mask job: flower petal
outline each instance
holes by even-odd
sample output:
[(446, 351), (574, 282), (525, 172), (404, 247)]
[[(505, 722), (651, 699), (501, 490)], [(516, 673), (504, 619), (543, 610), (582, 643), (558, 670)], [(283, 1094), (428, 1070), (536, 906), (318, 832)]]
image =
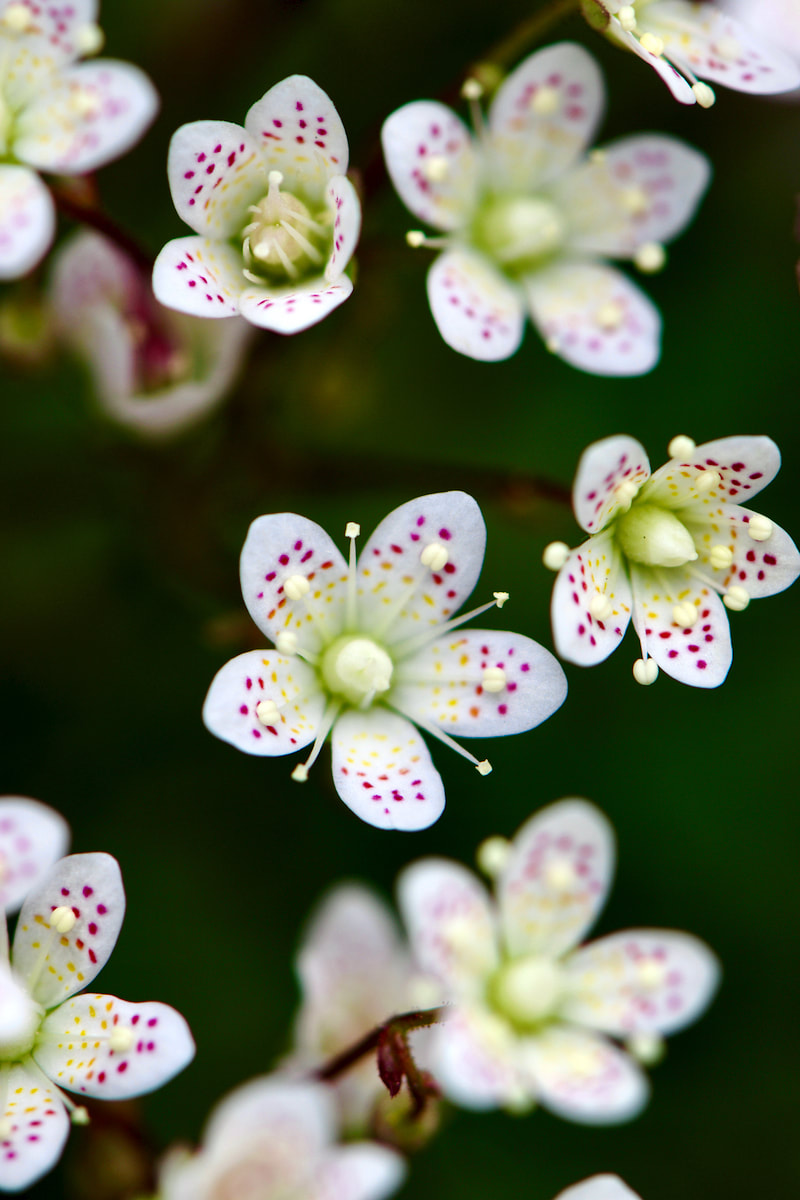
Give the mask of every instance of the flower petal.
[(3, 11), (12, 5), (23, 4), (31, 13), (31, 24), (23, 31), (26, 44), (34, 38), (41, 43), (42, 50), (62, 60), (73, 60), (83, 53), (80, 32), (97, 21), (98, 0), (73, 0), (67, 5), (41, 3), (37, 0), (5, 0), (1, 7)]
[(600, 1036), (564, 1025), (556, 1025), (525, 1041), (525, 1063), (534, 1076), (538, 1089), (537, 1098), (544, 1107), (567, 1119), (587, 1124), (612, 1124), (630, 1120), (642, 1110), (649, 1096), (649, 1086), (646, 1076), (629, 1056)]
[(532, 54), (506, 78), (496, 93), (489, 115), (492, 162), (508, 187), (527, 191), (561, 175), (590, 143), (601, 118), (604, 106), (604, 88), (600, 70), (592, 56), (578, 44), (563, 42)]
[(273, 289), (249, 287), (244, 290), (240, 299), (240, 308), (243, 316), (252, 323), (262, 328), (286, 335), (300, 332), (319, 322), (352, 295), (353, 285), (348, 275), (339, 275), (334, 283), (327, 283), (322, 276), (294, 285)]
[(17, 910), (28, 893), (40, 883), (53, 864), (65, 853), (69, 840), (70, 832), (66, 821), (54, 810), (32, 799), (8, 796), (0, 798), (0, 907), (7, 913)]
[(334, 784), (340, 797), (355, 814), (367, 823), (380, 828), (411, 831), (426, 828), (438, 820), (444, 808), (445, 798), (443, 784), (422, 738), (406, 719), (381, 707), (364, 710), (347, 710), (335, 723), (332, 734), (332, 760)]
[(513, 355), (521, 343), (524, 330), (524, 308), (520, 292), (500, 275), (486, 258), (463, 249), (453, 249), (441, 254), (432, 264), (427, 277), (427, 293), (434, 320), (443, 339), (453, 350), (480, 361), (500, 361)]
[(612, 519), (630, 506), (631, 497), (625, 495), (625, 488), (620, 494), (620, 485), (634, 484), (639, 489), (650, 476), (650, 467), (646, 452), (640, 443), (628, 435), (616, 435), (592, 443), (583, 453), (578, 465), (572, 493), (572, 502), (577, 521), (588, 533), (595, 533), (604, 528)]
[(564, 261), (545, 268), (523, 280), (531, 314), (549, 349), (571, 365), (593, 374), (615, 376), (641, 375), (651, 370), (660, 358), (661, 317), (650, 300), (623, 274), (604, 264)]
[(526, 1098), (525, 1080), (519, 1069), (518, 1056), (519, 1042), (508, 1024), (482, 1007), (466, 1005), (449, 1013), (445, 1025), (435, 1027), (432, 1043), (434, 1075), (445, 1096), (454, 1103), (464, 1108), (483, 1111)]
[(240, 126), (222, 121), (205, 120), (183, 125), (173, 135), (169, 147), (167, 171), (172, 198), (179, 216), (199, 234), (221, 240), (240, 235), (248, 220), (248, 206), (265, 197), (268, 186), (257, 141)]
[[(761, 515), (737, 505), (719, 503), (717, 508), (710, 507), (702, 511), (702, 519), (697, 519), (691, 510), (681, 510), (681, 519), (693, 535), (699, 554), (699, 561), (724, 590), (734, 584), (744, 588), (751, 599), (774, 595), (789, 587), (800, 574), (800, 553), (794, 542), (780, 526), (770, 522), (771, 530), (766, 540), (757, 540), (748, 535), (748, 531), (752, 520), (765, 521)], [(729, 547), (734, 557), (730, 566), (722, 569), (714, 567), (709, 558), (711, 547), (721, 546)]]
[(498, 898), (506, 950), (512, 955), (540, 954), (555, 958), (578, 943), (603, 906), (613, 874), (615, 857), (613, 831), (603, 814), (586, 800), (570, 799), (548, 806), (524, 823), (513, 839), (511, 853), (498, 884)]
[(225, 242), (193, 236), (169, 241), (156, 258), (153, 271), (153, 291), (157, 300), (166, 306), (197, 317), (224, 318), (239, 315), (239, 298), (245, 286), (241, 255)]
[(568, 1188), (557, 1196), (555, 1200), (642, 1200), (618, 1176), (607, 1174), (594, 1176), (578, 1184)]
[(37, 175), (26, 167), (2, 164), (0, 168), (0, 280), (15, 279), (31, 271), (47, 251), (54, 237), (56, 220), (54, 204), (50, 192)]
[(690, 935), (662, 930), (629, 930), (600, 939), (574, 952), (565, 963), (568, 997), (561, 1010), (566, 1020), (623, 1038), (634, 1033), (670, 1033), (694, 1021), (708, 1006), (719, 981), (719, 966), (716, 958), (704, 943)]
[[(186, 1066), (194, 1058), (195, 1046), (185, 1019), (170, 1006), (156, 1002), (133, 1003), (108, 995), (86, 993), (62, 1003), (44, 1019), (33, 1056), (38, 1066), (61, 1087), (84, 1095), (114, 1100), (140, 1095), (160, 1087)], [(113, 1049), (115, 1037), (122, 1043)]]
[[(453, 615), (473, 591), (481, 570), (485, 549), (486, 531), (480, 509), (475, 500), (464, 492), (452, 491), (423, 496), (401, 505), (380, 522), (361, 552), (358, 563), (358, 628), (382, 641), (390, 650), (411, 635), (430, 633), (433, 638), (437, 626)], [(440, 565), (436, 570), (424, 563), (421, 557), (432, 544), (438, 548)]]
[[(606, 659), (621, 641), (630, 620), (632, 593), (623, 558), (616, 548), (613, 531), (603, 531), (593, 536), (570, 555), (557, 577), (552, 596), (551, 609), (554, 643), (560, 657), (584, 666), (594, 665)], [(607, 614), (601, 609), (602, 619), (594, 615), (590, 606), (599, 594), (612, 606)]]
[(40, 1076), (20, 1064), (11, 1064), (4, 1082), (3, 1122), (5, 1127), (0, 1145), (0, 1188), (4, 1191), (20, 1191), (28, 1187), (52, 1168), (59, 1159), (68, 1136), (70, 1123), (64, 1106), (55, 1088), (45, 1085)]
[[(633, 625), (648, 653), (662, 670), (678, 681), (694, 686), (709, 688), (719, 686), (724, 680), (731, 665), (732, 653), (727, 610), (715, 592), (680, 568), (653, 573), (636, 566), (631, 572), (633, 588)], [(688, 628), (674, 620), (674, 607), (693, 603), (697, 609), (697, 621)]]
[[(274, 650), (247, 652), (237, 656), (224, 665), (213, 679), (203, 707), (203, 720), (209, 730), (216, 736), (249, 754), (272, 757), (291, 753), (304, 747), (314, 740), (325, 706), (325, 698), (313, 669), (296, 657), (285, 657)], [(266, 725), (258, 718), (256, 710), (261, 701), (273, 701), (277, 707), (273, 724)]]
[[(326, 1086), (315, 1082), (294, 1081), (275, 1076), (262, 1076), (254, 1079), (232, 1091), (214, 1109), (206, 1128), (202, 1155), (229, 1163), (233, 1156), (245, 1156), (252, 1143), (264, 1147), (266, 1163), (278, 1169), (269, 1184), (279, 1192), (288, 1194), (307, 1177), (310, 1165), (314, 1165), (337, 1134), (333, 1097)], [(271, 1155), (273, 1145), (279, 1151), (280, 1157)]]
[[(673, 459), (653, 473), (643, 497), (676, 509), (696, 500), (713, 505), (720, 499), (738, 504), (749, 500), (770, 483), (778, 473), (781, 461), (778, 446), (769, 437), (735, 436), (698, 445), (692, 454), (683, 459)], [(706, 475), (711, 470), (720, 476), (720, 484), (709, 489), (697, 486), (698, 475)]]
[(686, 105), (692, 105), (697, 102), (691, 86), (672, 64), (663, 57), (657, 56), (645, 49), (631, 32), (623, 31), (616, 17), (612, 19), (607, 31), (611, 39), (635, 54), (654, 69), (666, 85), (677, 102)]
[[(89, 853), (64, 857), (52, 869), (42, 884), (27, 895), (18, 919), (12, 951), (12, 961), (15, 971), (26, 983), (35, 1001), (47, 1009), (62, 1002), (92, 980), (106, 962), (116, 942), (125, 912), (125, 898), (119, 866), (115, 858), (103, 853)], [(76, 919), (73, 928), (62, 935), (49, 925), (51, 913), (58, 907), (70, 908)]]
[(347, 172), (349, 149), (344, 127), (331, 99), (307, 76), (293, 75), (278, 83), (249, 109), (245, 122), (245, 128), (261, 147), (266, 171), (279, 168), (285, 175), (286, 188), (291, 192), (293, 182), (299, 182), (306, 191), (313, 190), (321, 196), (325, 185), (332, 176), (343, 175)]
[(343, 175), (334, 177), (329, 181), (326, 193), (331, 213), (335, 214), (333, 221), (333, 247), (324, 271), (325, 281), (332, 282), (338, 280), (351, 258), (358, 241), (361, 225), (361, 207), (359, 197), (352, 183)]
[(389, 176), (402, 201), (415, 216), (437, 229), (451, 231), (463, 227), (470, 219), (477, 199), (479, 176), (479, 161), (471, 133), (460, 119), (447, 106), (435, 101), (417, 101), (405, 105), (391, 114), (384, 123), (381, 135), (383, 151)]
[(319, 1167), (315, 1200), (383, 1200), (399, 1188), (405, 1177), (407, 1170), (404, 1160), (398, 1153), (386, 1146), (364, 1141), (337, 1147), (327, 1155)]
[[(393, 706), (420, 724), (439, 726), (449, 735), (490, 737), (516, 733), (533, 728), (553, 714), (566, 698), (567, 685), (563, 671), (552, 655), (535, 641), (514, 633), (467, 629), (445, 635), (398, 665), (390, 698)], [(486, 690), (486, 669), (491, 671), (490, 689), (502, 684), (501, 690)]]
[(426, 858), (413, 863), (402, 871), (397, 882), (398, 905), (407, 929), (414, 957), (421, 968), (436, 977), (443, 989), (442, 1000), (482, 999), (487, 978), (497, 967), (500, 959), (494, 907), (486, 888), (474, 874), (458, 863), (439, 858)]

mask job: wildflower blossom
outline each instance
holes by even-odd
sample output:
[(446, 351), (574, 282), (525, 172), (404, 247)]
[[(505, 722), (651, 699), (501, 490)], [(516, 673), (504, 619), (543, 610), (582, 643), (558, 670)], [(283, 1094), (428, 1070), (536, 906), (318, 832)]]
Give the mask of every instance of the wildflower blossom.
[(26, 1187), (52, 1167), (61, 1153), (69, 1128), (68, 1110), (76, 1123), (86, 1123), (87, 1114), (60, 1091), (61, 1087), (83, 1095), (115, 1100), (135, 1096), (160, 1086), (190, 1061), (195, 1049), (184, 1019), (169, 1006), (158, 1003), (131, 1003), (109, 996), (90, 993), (74, 995), (99, 972), (114, 947), (124, 914), (124, 895), (118, 864), (108, 855), (95, 853), (70, 856), (59, 861), (40, 885), (29, 893), (18, 918), (11, 959), (0, 967), (0, 1082), (0, 1189), (14, 1191)]
[(36, 171), (66, 175), (85, 174), (123, 154), (137, 141), (157, 112), (158, 97), (146, 75), (131, 64), (109, 60), (81, 63), (75, 61), (83, 54), (96, 52), (103, 40), (95, 22), (97, 7), (95, 0), (76, 0), (70, 5), (43, 4), (30, 0), (0, 0), (0, 271), (0, 279), (16, 278), (33, 268), (50, 246), (55, 231), (55, 209), (51, 194)]
[[(603, 257), (631, 259), (643, 270), (658, 270), (665, 258), (663, 246), (689, 223), (711, 174), (706, 157), (676, 139), (651, 133), (622, 139), (582, 158), (601, 116), (605, 94), (599, 69), (589, 54), (576, 44), (563, 43), (532, 54), (500, 85), (485, 123), (479, 111), (475, 111), (476, 140), (454, 113), (438, 102), (420, 101), (403, 106), (386, 120), (382, 137), (388, 170), (401, 199), (417, 217), (445, 233), (429, 244), (446, 247), (428, 273), (428, 297), (439, 332), (451, 348), (477, 359), (493, 361), (512, 356), (521, 342), (526, 312), (539, 329), (549, 349), (580, 369), (602, 375), (637, 375), (652, 369), (659, 357), (660, 319), (653, 305), (626, 276), (602, 261)], [(427, 241), (421, 233), (411, 232), (408, 241), (417, 246)]]
[(210, 326), (204, 321), (164, 308), (153, 299), (149, 274), (146, 278), (130, 257), (95, 232), (80, 232), (60, 249), (54, 262), (51, 301), (61, 338), (83, 356), (89, 365), (97, 398), (109, 415), (145, 436), (159, 437), (175, 433), (206, 415), (223, 398), (237, 374), (252, 327), (240, 317)]
[(618, 435), (593, 444), (582, 454), (573, 489), (573, 506), (577, 520), (591, 536), (574, 552), (556, 543), (545, 551), (545, 563), (560, 571), (553, 592), (551, 611), (555, 644), (561, 657), (586, 666), (603, 661), (620, 642), (631, 617), (643, 652), (633, 669), (639, 683), (653, 683), (660, 668), (679, 681), (701, 687), (715, 687), (725, 680), (733, 654), (726, 610), (741, 611), (753, 599), (783, 591), (800, 574), (800, 556), (791, 538), (770, 520), (743, 506), (774, 478), (780, 466), (779, 448), (767, 437), (731, 437), (696, 446), (688, 437), (677, 437), (669, 444), (670, 461), (652, 475), (644, 448), (633, 438)]
[(556, 660), (538, 644), (518, 634), (458, 628), (472, 617), (507, 600), (507, 593), (458, 619), (453, 616), (475, 586), (483, 560), (486, 532), (477, 502), (462, 492), (449, 492), (420, 497), (394, 510), (375, 530), (356, 565), (355, 542), (361, 527), (351, 522), (345, 531), (351, 545), (348, 565), (328, 534), (313, 522), (291, 512), (261, 516), (250, 528), (241, 556), (242, 592), (251, 617), (277, 649), (244, 653), (225, 665), (213, 680), (203, 711), (208, 729), (244, 752), (264, 756), (284, 755), (314, 743), (309, 759), (292, 776), (303, 781), (331, 730), (334, 782), (341, 799), (362, 819), (381, 828), (421, 829), (436, 821), (444, 807), (444, 785), (411, 721), (454, 748), (486, 775), (491, 768), (460, 747), (449, 735), (492, 737), (529, 730), (552, 714), (565, 699), (566, 681)]
[(240, 313), (255, 325), (284, 334), (296, 333), (319, 321), (351, 295), (353, 285), (344, 272), (356, 246), (360, 229), (360, 202), (347, 176), (348, 144), (343, 125), (329, 97), (309, 78), (295, 74), (273, 87), (248, 111), (244, 128), (224, 121), (200, 121), (180, 127), (171, 141), (168, 164), (169, 182), (177, 212), (197, 235), (168, 242), (157, 258), (153, 279), (154, 292), (162, 304), (198, 317), (223, 318)]
[(19, 908), (27, 894), (40, 883), (45, 874), (65, 852), (69, 839), (69, 828), (60, 814), (42, 803), (25, 797), (8, 796), (0, 798), (0, 907), (6, 913), (14, 912)]
[(522, 1109), (536, 1102), (569, 1119), (590, 1123), (617, 1122), (636, 1116), (648, 1099), (647, 1079), (633, 1058), (608, 1039), (630, 1039), (635, 1047), (694, 1021), (709, 1001), (717, 982), (717, 962), (704, 944), (686, 934), (660, 930), (629, 930), (574, 949), (602, 906), (613, 874), (613, 831), (601, 813), (583, 800), (565, 800), (541, 811), (522, 826), (507, 849), (505, 864), (497, 867), (495, 900), (469, 870), (445, 859), (423, 859), (405, 869), (398, 881), (399, 902), (418, 963), (439, 981), (443, 998), (456, 1007), (446, 1023), (435, 1028), (431, 1050), (433, 1071), (446, 1096), (465, 1107), (483, 1109), (499, 1106)]

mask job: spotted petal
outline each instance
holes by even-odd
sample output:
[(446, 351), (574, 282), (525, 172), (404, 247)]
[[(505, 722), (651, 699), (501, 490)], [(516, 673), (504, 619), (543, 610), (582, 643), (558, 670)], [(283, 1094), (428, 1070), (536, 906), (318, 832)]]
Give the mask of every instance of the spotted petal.
[[(757, 540), (748, 534), (751, 526), (758, 532), (757, 523), (762, 525), (765, 520), (761, 515), (737, 505), (720, 503), (703, 509), (698, 517), (693, 508), (680, 511), (681, 520), (693, 535), (701, 564), (706, 572), (716, 579), (723, 590), (732, 585), (744, 587), (751, 599), (776, 594), (790, 586), (800, 574), (800, 552), (791, 538), (779, 525), (769, 522), (771, 529), (766, 540)], [(728, 547), (733, 555), (731, 566), (722, 569), (713, 567), (710, 558), (710, 550), (718, 546)]]
[(387, 170), (402, 201), (413, 214), (424, 222), (440, 230), (451, 231), (463, 227), (469, 221), (477, 200), (479, 176), (479, 162), (472, 136), (462, 121), (446, 105), (433, 101), (415, 101), (396, 110), (384, 123), (381, 136)]
[(325, 281), (332, 282), (338, 280), (351, 258), (357, 244), (361, 226), (361, 207), (357, 192), (350, 181), (344, 176), (334, 176), (329, 182), (326, 193), (329, 207), (333, 217), (333, 247), (324, 271)]
[[(633, 624), (647, 652), (661, 669), (680, 682), (704, 688), (716, 687), (723, 682), (731, 665), (732, 653), (727, 611), (717, 594), (681, 568), (651, 572), (637, 566), (631, 570), (633, 589)], [(690, 628), (674, 621), (675, 606), (689, 604), (696, 606), (697, 618)]]
[(305, 190), (321, 197), (326, 184), (332, 176), (343, 175), (347, 172), (349, 151), (344, 127), (331, 99), (308, 77), (294, 74), (278, 83), (250, 108), (245, 121), (246, 131), (260, 144), (266, 170), (277, 169), (284, 173), (287, 188), (290, 192), (295, 181)]
[(287, 335), (303, 331), (322, 320), (332, 311), (340, 306), (353, 292), (353, 283), (347, 275), (339, 275), (334, 283), (327, 283), (322, 276), (297, 284), (279, 288), (246, 287), (240, 298), (240, 310), (247, 320), (261, 328)]
[(626, 435), (615, 435), (591, 444), (583, 453), (578, 465), (572, 493), (572, 502), (577, 521), (588, 533), (595, 533), (604, 528), (611, 520), (629, 507), (630, 498), (620, 493), (620, 485), (633, 484), (638, 488), (649, 478), (650, 468), (646, 452), (639, 442)]
[(2, 797), (0, 801), (0, 908), (10, 913), (19, 908), (25, 896), (40, 883), (45, 874), (64, 853), (69, 842), (69, 828), (63, 818), (51, 808), (31, 799), (20, 797)]
[(464, 1108), (482, 1111), (524, 1099), (531, 1094), (519, 1069), (517, 1039), (507, 1023), (479, 1005), (460, 1005), (451, 1014), (449, 1009), (445, 1025), (435, 1028), (432, 1046), (434, 1075), (448, 1099)]
[(479, 361), (500, 361), (513, 355), (521, 343), (524, 330), (524, 308), (520, 292), (500, 275), (486, 258), (463, 249), (452, 249), (440, 255), (429, 269), (427, 280), (428, 298), (435, 322), (444, 341), (456, 351)]
[[(450, 735), (489, 737), (517, 733), (534, 727), (549, 717), (563, 702), (566, 696), (566, 680), (562, 669), (550, 653), (531, 639), (512, 633), (467, 629), (443, 636), (397, 666), (390, 702), (406, 715), (422, 724), (438, 726)], [(500, 690), (487, 690), (486, 681), (493, 688), (502, 683)]]
[(567, 1020), (623, 1038), (634, 1033), (670, 1033), (692, 1022), (705, 1010), (718, 984), (720, 968), (715, 957), (704, 943), (686, 934), (660, 930), (630, 930), (602, 938), (574, 952), (565, 963), (568, 997), (561, 1010)]
[(647, 297), (625, 276), (609, 266), (591, 263), (563, 261), (543, 269), (524, 279), (525, 289), (532, 316), (549, 349), (571, 365), (593, 374), (613, 376), (631, 376), (643, 374), (652, 369), (659, 360), (661, 320), (658, 311)]
[(499, 86), (488, 117), (492, 160), (508, 188), (528, 191), (561, 175), (590, 143), (601, 118), (604, 105), (604, 88), (599, 68), (590, 54), (578, 44), (563, 42), (532, 54)]
[[(119, 866), (114, 858), (104, 853), (90, 853), (69, 856), (60, 860), (42, 883), (27, 896), (19, 916), (13, 944), (12, 960), (15, 971), (26, 982), (35, 1001), (45, 1008), (50, 1008), (72, 995), (93, 979), (107, 960), (116, 942), (124, 915), (125, 899)], [(58, 907), (70, 908), (76, 919), (74, 926), (66, 934), (60, 934), (49, 925), (51, 913)]]
[(318, 1190), (314, 1200), (383, 1200), (399, 1188), (405, 1177), (407, 1168), (402, 1157), (389, 1147), (364, 1141), (337, 1147), (326, 1156), (319, 1169)]
[(587, 802), (575, 799), (562, 801), (547, 807), (523, 824), (513, 840), (511, 854), (499, 882), (498, 897), (506, 949), (511, 955), (538, 954), (556, 957), (579, 942), (603, 906), (613, 873), (615, 857), (613, 831), (602, 813)]
[(567, 1119), (587, 1124), (612, 1124), (630, 1120), (642, 1110), (649, 1096), (649, 1085), (645, 1075), (629, 1056), (604, 1039), (590, 1032), (563, 1025), (554, 1025), (525, 1041), (525, 1062), (537, 1084), (537, 1098), (544, 1107)]
[(444, 810), (445, 798), (443, 784), (422, 738), (412, 724), (404, 718), (380, 706), (367, 710), (349, 710), (337, 720), (332, 733), (332, 760), (334, 784), (341, 798), (356, 815), (369, 824), (386, 829), (417, 830), (426, 828), (436, 821)]
[(13, 165), (0, 165), (0, 280), (16, 279), (32, 270), (49, 248), (55, 232), (55, 209), (50, 192), (37, 175), (26, 167)]
[[(654, 472), (643, 497), (675, 509), (694, 502), (713, 505), (718, 499), (738, 504), (749, 501), (775, 477), (780, 467), (780, 453), (776, 444), (769, 437), (735, 436), (698, 445), (692, 454), (685, 458), (673, 459)], [(698, 477), (714, 471), (720, 478), (719, 484), (709, 489), (697, 485)]]
[(233, 247), (221, 241), (214, 241), (198, 235), (174, 240), (167, 243), (156, 258), (153, 271), (153, 289), (156, 299), (166, 306), (194, 316), (212, 318), (232, 317), (239, 313), (239, 298), (245, 286), (242, 257)]
[(98, 0), (73, 0), (68, 4), (48, 3), (41, 0), (4, 0), (0, 5), (0, 20), (7, 9), (22, 4), (30, 11), (30, 23), (24, 31), (25, 42), (34, 37), (46, 52), (62, 61), (71, 61), (85, 52), (80, 33), (97, 21)]
[[(231, 1157), (234, 1148), (247, 1146), (253, 1140), (265, 1146), (283, 1146), (285, 1151), (275, 1165), (289, 1172), (289, 1180), (280, 1179), (281, 1183), (296, 1184), (307, 1175), (309, 1163), (315, 1163), (336, 1134), (336, 1121), (333, 1099), (326, 1086), (312, 1082), (285, 1080), (275, 1076), (264, 1076), (252, 1080), (227, 1095), (213, 1112), (207, 1126), (204, 1139), (206, 1152), (218, 1160)], [(269, 1144), (264, 1141), (265, 1130), (270, 1132)], [(293, 1190), (291, 1186), (286, 1188), (287, 1195)]]
[[(606, 659), (614, 650), (624, 635), (630, 619), (632, 600), (631, 588), (624, 561), (615, 544), (613, 532), (606, 531), (596, 534), (570, 555), (557, 577), (553, 592), (551, 609), (554, 643), (560, 657), (584, 666), (594, 665)], [(601, 608), (599, 617), (591, 610), (592, 603), (599, 605), (598, 594), (611, 606), (608, 612)]]
[(215, 239), (225, 239), (240, 235), (248, 220), (248, 206), (256, 203), (266, 195), (268, 186), (257, 141), (240, 126), (228, 122), (203, 120), (181, 126), (171, 138), (167, 169), (172, 198), (179, 216), (199, 234)]
[[(280, 756), (301, 749), (314, 740), (324, 711), (325, 699), (315, 672), (298, 657), (285, 657), (274, 650), (246, 652), (229, 661), (214, 677), (203, 708), (203, 719), (208, 729), (218, 737), (246, 753), (262, 756)], [(274, 718), (266, 726), (255, 712), (262, 701), (272, 701), (277, 707)]]
[(590, 1178), (560, 1193), (555, 1200), (640, 1200), (639, 1196), (635, 1193), (617, 1176), (608, 1174), (602, 1174)]
[(634, 53), (654, 69), (666, 85), (677, 102), (686, 105), (692, 105), (697, 102), (691, 86), (669, 61), (646, 50), (631, 32), (623, 31), (617, 19), (613, 17), (607, 31), (610, 38), (624, 48)]
[(56, 1089), (45, 1083), (39, 1074), (19, 1064), (11, 1064), (4, 1080), (3, 1135), (0, 1141), (0, 1188), (4, 1191), (20, 1191), (28, 1187), (53, 1167), (60, 1157), (69, 1132), (69, 1119)]

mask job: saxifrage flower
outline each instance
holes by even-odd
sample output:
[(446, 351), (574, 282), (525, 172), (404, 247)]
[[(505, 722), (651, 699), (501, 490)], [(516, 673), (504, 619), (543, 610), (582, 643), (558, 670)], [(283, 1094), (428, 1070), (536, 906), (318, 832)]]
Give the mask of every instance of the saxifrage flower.
[(25, 797), (5, 796), (0, 799), (0, 908), (7, 914), (18, 910), (26, 895), (37, 886), (56, 861), (63, 856), (69, 841), (69, 829), (63, 817), (53, 809), (37, 801)]

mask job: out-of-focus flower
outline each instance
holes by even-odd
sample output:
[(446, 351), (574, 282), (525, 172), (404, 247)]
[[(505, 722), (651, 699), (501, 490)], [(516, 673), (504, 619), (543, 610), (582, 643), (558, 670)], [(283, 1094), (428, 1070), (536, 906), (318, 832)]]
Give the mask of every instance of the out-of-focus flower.
[(555, 644), (561, 657), (588, 667), (604, 660), (619, 643), (631, 618), (641, 643), (642, 657), (634, 665), (634, 675), (639, 683), (653, 683), (660, 668), (682, 683), (715, 688), (725, 680), (733, 656), (727, 610), (740, 611), (753, 599), (785, 590), (800, 574), (800, 554), (790, 537), (769, 519), (743, 506), (775, 477), (781, 462), (777, 446), (768, 437), (731, 437), (698, 445), (683, 435), (669, 445), (670, 461), (651, 476), (647, 455), (637, 440), (620, 434), (592, 444), (581, 457), (573, 489), (573, 506), (578, 523), (591, 535), (576, 551), (556, 542), (545, 550), (545, 564), (559, 571), (553, 593), (551, 611)]
[(69, 841), (69, 828), (65, 820), (53, 809), (37, 801), (25, 797), (7, 796), (0, 798), (0, 908), (6, 913), (15, 912), (21, 905), (26, 895), (41, 883), (43, 877), (64, 853)]
[(51, 295), (59, 336), (87, 361), (98, 400), (109, 415), (143, 435), (155, 437), (173, 434), (207, 415), (225, 396), (242, 364), (252, 327), (241, 318), (213, 324), (165, 308), (153, 298), (150, 280), (130, 257), (97, 233), (81, 231), (60, 249), (54, 261)]
[[(528, 313), (550, 349), (575, 367), (598, 375), (637, 375), (652, 369), (660, 354), (660, 320), (657, 310), (628, 278), (601, 260), (605, 257), (631, 259), (644, 271), (658, 270), (665, 261), (664, 243), (673, 239), (689, 222), (711, 176), (706, 156), (675, 139), (654, 133), (624, 138), (583, 157), (602, 115), (605, 91), (597, 64), (582, 47), (564, 42), (531, 55), (503, 82), (493, 101), (486, 122), (475, 112), (476, 139), (450, 109), (433, 101), (412, 102), (390, 115), (383, 128), (383, 146), (389, 173), (402, 200), (417, 217), (445, 233), (428, 244), (446, 247), (428, 272), (428, 298), (439, 332), (451, 348), (476, 359), (494, 361), (512, 356), (522, 341), (525, 317)], [(421, 232), (407, 235), (412, 245), (426, 244)]]
[(617, 1176), (608, 1174), (602, 1174), (590, 1178), (576, 1185), (571, 1186), (557, 1196), (555, 1200), (640, 1200), (639, 1196), (635, 1193)]
[(0, 966), (0, 1064), (3, 1068), (4, 1086), (0, 1122), (0, 1189), (14, 1191), (25, 1188), (55, 1165), (69, 1131), (68, 1110), (74, 1123), (85, 1123), (87, 1116), (59, 1088), (104, 1099), (123, 1099), (156, 1089), (184, 1067), (194, 1055), (194, 1045), (185, 1021), (173, 1008), (157, 1002), (131, 1003), (106, 995), (76, 992), (96, 976), (113, 949), (124, 915), (124, 893), (117, 861), (104, 853), (74, 855), (60, 860), (38, 887), (28, 894), (18, 918), (11, 959)]
[(430, 1047), (434, 1074), (448, 1099), (478, 1110), (501, 1106), (523, 1110), (536, 1102), (569, 1119), (589, 1123), (611, 1123), (633, 1118), (647, 1102), (648, 1083), (638, 1064), (609, 1038), (627, 1039), (634, 1050), (652, 1054), (661, 1037), (693, 1021), (707, 1005), (716, 986), (719, 967), (707, 946), (689, 935), (663, 930), (630, 930), (575, 948), (603, 905), (613, 872), (613, 831), (601, 813), (586, 801), (566, 800), (546, 808), (525, 823), (507, 848), (505, 863), (499, 863), (494, 845), (495, 900), (469, 870), (446, 859), (423, 859), (405, 869), (398, 881), (399, 902), (418, 964), (440, 982), (443, 1001), (452, 1001), (456, 1012), (433, 1031)]
[(401, 1185), (405, 1172), (404, 1160), (389, 1148), (366, 1141), (338, 1144), (334, 1104), (329, 1090), (322, 1084), (288, 1081), (277, 1076), (254, 1079), (223, 1098), (212, 1114), (207, 1125), (203, 1146), (193, 1155), (172, 1150), (162, 1166), (159, 1193), (162, 1200), (283, 1200), (291, 1195), (292, 1200), (384, 1200)]
[(252, 523), (240, 559), (244, 601), (255, 622), (277, 649), (240, 654), (220, 670), (211, 685), (202, 714), (210, 731), (247, 753), (265, 756), (287, 755), (314, 742), (309, 759), (292, 774), (302, 781), (331, 731), (334, 782), (341, 799), (364, 821), (382, 828), (413, 830), (429, 827), (441, 814), (445, 801), (443, 783), (413, 722), (468, 758), (483, 775), (492, 769), (462, 748), (451, 736), (493, 737), (529, 730), (551, 715), (566, 698), (566, 679), (554, 656), (530, 639), (514, 633), (458, 628), (473, 617), (506, 601), (507, 593), (494, 593), (494, 600), (460, 617), (453, 616), (474, 588), (483, 562), (486, 532), (477, 502), (460, 491), (421, 496), (391, 512), (372, 534), (356, 565), (355, 542), (361, 527), (349, 522), (350, 559), (348, 564), (328, 534), (314, 522), (293, 513), (266, 514)]
[[(720, 7), (727, 13), (738, 19), (751, 31), (775, 47), (779, 47), (783, 55), (789, 55), (800, 70), (800, 7), (795, 0), (741, 0), (722, 0)], [(800, 98), (800, 77), (795, 84), (795, 91), (790, 99)]]
[(172, 138), (168, 163), (169, 182), (177, 212), (198, 235), (168, 242), (157, 258), (153, 278), (154, 293), (163, 304), (198, 317), (223, 318), (240, 313), (255, 325), (283, 334), (297, 333), (318, 322), (351, 295), (353, 285), (344, 272), (357, 244), (361, 217), (359, 198), (347, 177), (348, 145), (343, 125), (329, 97), (309, 78), (295, 74), (273, 87), (248, 111), (244, 128), (224, 121), (200, 121), (180, 127)]
[(31, 270), (50, 247), (55, 229), (55, 209), (51, 194), (36, 171), (75, 176), (92, 171), (127, 151), (141, 136), (157, 112), (158, 97), (148, 78), (134, 65), (110, 60), (76, 63), (82, 55), (95, 52), (103, 43), (96, 21), (97, 0), (75, 0), (69, 5), (44, 4), (31, 0), (0, 0), (0, 55), (3, 65), (0, 83), (0, 279), (13, 279)]

